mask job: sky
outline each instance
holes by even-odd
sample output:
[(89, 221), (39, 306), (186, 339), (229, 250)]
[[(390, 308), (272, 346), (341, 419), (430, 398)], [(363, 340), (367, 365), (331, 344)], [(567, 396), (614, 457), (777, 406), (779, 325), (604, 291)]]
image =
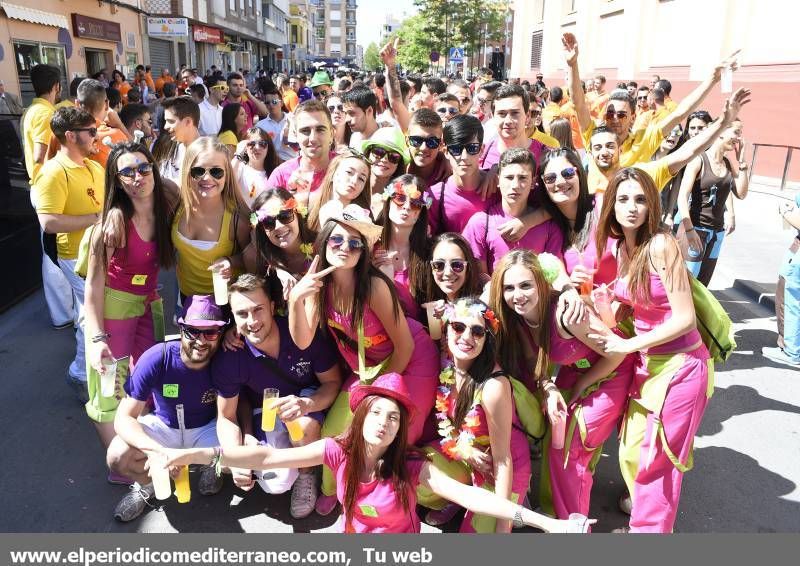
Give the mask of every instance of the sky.
[(357, 21), (356, 35), (357, 43), (365, 48), (373, 41), (377, 43), (380, 39), (381, 31), (387, 14), (393, 14), (400, 19), (404, 11), (411, 15), (416, 11), (413, 4), (413, 0), (358, 0)]

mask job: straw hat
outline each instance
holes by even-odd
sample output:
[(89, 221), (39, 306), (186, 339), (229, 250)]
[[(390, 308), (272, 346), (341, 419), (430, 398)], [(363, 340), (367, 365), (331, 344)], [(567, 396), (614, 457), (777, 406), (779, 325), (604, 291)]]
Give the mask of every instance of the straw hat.
[(370, 248), (380, 239), (383, 228), (372, 221), (369, 211), (355, 204), (350, 204), (343, 207), (339, 201), (330, 201), (320, 208), (320, 224), (331, 220), (348, 227), (360, 233), (365, 237)]

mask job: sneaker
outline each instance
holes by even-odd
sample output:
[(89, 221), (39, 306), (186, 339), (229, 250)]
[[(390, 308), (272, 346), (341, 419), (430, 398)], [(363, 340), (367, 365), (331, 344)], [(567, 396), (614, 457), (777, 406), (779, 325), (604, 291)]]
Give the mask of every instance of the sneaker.
[(800, 361), (795, 360), (786, 354), (784, 350), (779, 347), (764, 347), (762, 350), (762, 356), (775, 362), (795, 368), (800, 368)]
[(307, 517), (315, 510), (315, 504), (317, 500), (316, 476), (312, 473), (300, 473), (294, 483), (291, 496), (290, 513), (293, 518), (300, 519)]
[(216, 495), (223, 488), (223, 478), (216, 475), (215, 467), (211, 466), (203, 466), (201, 470), (198, 485), (198, 490), (201, 495), (206, 496)]
[(109, 484), (116, 485), (123, 485), (130, 486), (135, 482), (133, 480), (123, 475), (114, 473), (115, 472), (109, 472), (107, 476), (107, 480)]
[(147, 507), (155, 507), (150, 501), (154, 496), (154, 492), (152, 484), (144, 486), (134, 483), (130, 488), (130, 492), (123, 497), (117, 505), (114, 511), (114, 518), (121, 522), (129, 522), (139, 517)]
[(612, 530), (611, 533), (614, 534), (629, 534), (630, 532), (630, 527), (626, 526), (624, 526)]
[(425, 517), (425, 522), (432, 526), (440, 526), (450, 522), (459, 510), (460, 508), (456, 503), (449, 503), (440, 510), (432, 510), (427, 513)]
[(336, 506), (338, 502), (336, 495), (332, 495), (328, 496), (324, 495), (320, 495), (316, 501), (315, 509), (317, 513), (322, 516), (327, 516), (333, 511)]
[(626, 490), (619, 496), (618, 501), (618, 507), (621, 512), (627, 515), (631, 515), (632, 505), (632, 500), (629, 492)]
[(86, 404), (89, 400), (87, 382), (73, 377), (68, 374), (66, 380), (67, 384), (73, 392), (76, 397), (81, 404)]

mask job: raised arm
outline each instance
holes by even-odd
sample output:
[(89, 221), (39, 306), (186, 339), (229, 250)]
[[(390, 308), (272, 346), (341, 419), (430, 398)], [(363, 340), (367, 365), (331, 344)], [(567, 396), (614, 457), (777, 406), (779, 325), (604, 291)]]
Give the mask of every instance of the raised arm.
[(568, 32), (563, 34), (562, 39), (565, 60), (570, 70), (570, 91), (581, 131), (582, 132), (588, 129), (592, 121), (590, 111), (586, 103), (585, 96), (582, 88), (578, 65), (578, 44), (574, 34)]
[(696, 157), (709, 146), (719, 135), (725, 129), (736, 119), (742, 107), (749, 102), (751, 93), (749, 89), (740, 88), (726, 101), (721, 117), (712, 123), (696, 136), (685, 143), (677, 150), (663, 158), (669, 169), (670, 174), (675, 175), (692, 159)]
[(668, 137), (673, 128), (684, 121), (688, 116), (705, 98), (710, 92), (716, 83), (720, 81), (721, 75), (725, 69), (730, 68), (735, 71), (738, 66), (735, 59), (740, 50), (737, 50), (716, 65), (710, 75), (677, 105), (676, 109), (659, 123), (659, 127), (664, 137)]
[(386, 94), (390, 101), (391, 110), (397, 120), (400, 127), (403, 132), (407, 132), (410, 121), (410, 113), (403, 100), (398, 76), (396, 66), (396, 60), (397, 50), (400, 40), (399, 37), (388, 43), (380, 50), (380, 57), (386, 69)]

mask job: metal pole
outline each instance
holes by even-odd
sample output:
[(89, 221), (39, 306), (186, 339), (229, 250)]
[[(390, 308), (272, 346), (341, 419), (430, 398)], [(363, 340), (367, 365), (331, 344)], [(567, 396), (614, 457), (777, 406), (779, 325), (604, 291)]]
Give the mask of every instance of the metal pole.
[(759, 144), (754, 144), (753, 147), (753, 153), (750, 168), (751, 176), (755, 168), (757, 152), (759, 147)]
[(787, 155), (780, 188), (782, 192), (784, 190), (791, 162), (792, 155), (793, 151), (793, 147), (787, 147)]

